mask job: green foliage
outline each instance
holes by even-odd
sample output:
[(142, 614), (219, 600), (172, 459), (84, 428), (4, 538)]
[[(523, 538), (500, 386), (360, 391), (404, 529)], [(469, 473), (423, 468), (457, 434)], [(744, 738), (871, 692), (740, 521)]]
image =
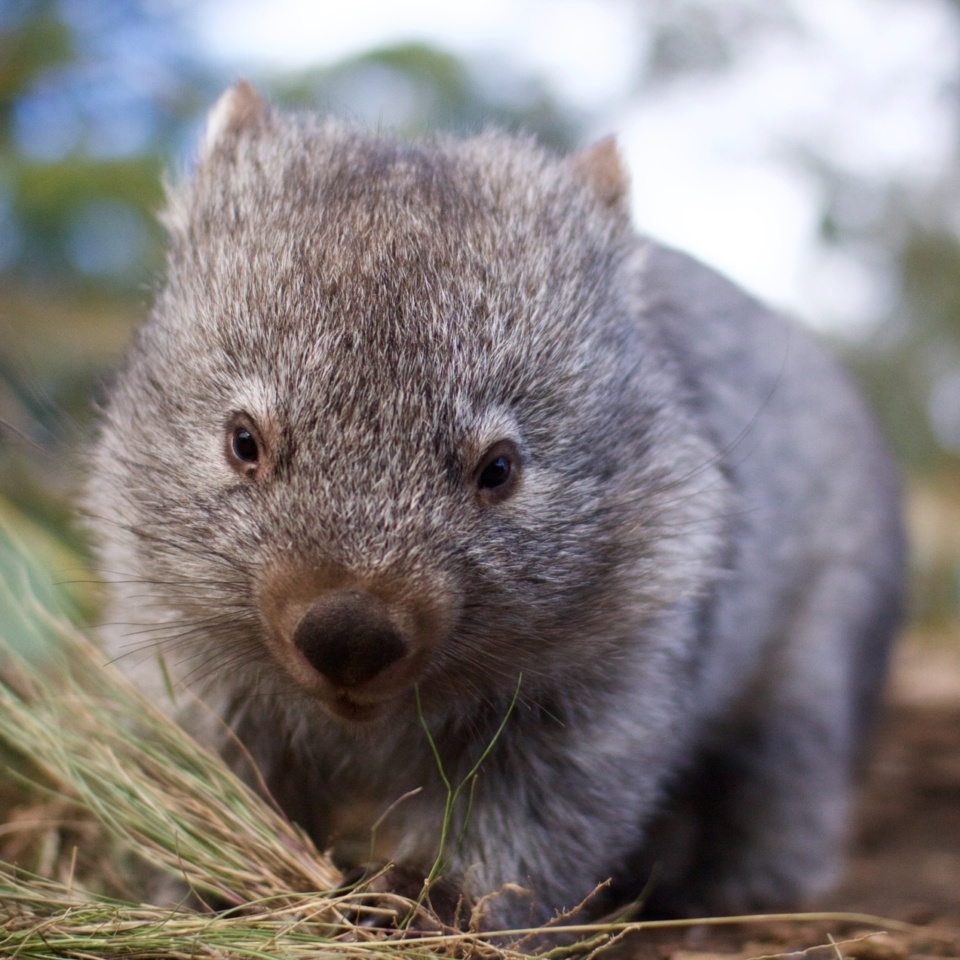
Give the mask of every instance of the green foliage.
[[(160, 202), (159, 173), (182, 128), (203, 102), (208, 102), (219, 82), (194, 56), (174, 10), (142, 1), (115, 5), (107, 0), (49, 0), (35, 3), (10, 3), (0, 14), (0, 276), (29, 281), (32, 287), (106, 286), (133, 294), (159, 265), (159, 231), (153, 227), (153, 214)], [(136, 64), (125, 53), (134, 44), (139, 52)], [(119, 228), (123, 232), (111, 246), (110, 231)]]
[[(60, 276), (89, 287), (85, 278), (69, 276), (83, 270), (83, 245), (105, 241), (101, 232), (84, 223), (114, 211), (125, 211), (130, 226), (122, 239), (132, 239), (136, 249), (121, 252), (119, 268), (100, 257), (102, 268), (94, 268), (95, 280), (102, 285), (126, 287), (142, 284), (160, 265), (161, 233), (152, 215), (161, 203), (161, 162), (156, 156), (101, 160), (82, 157), (45, 164), (23, 164), (15, 166), (9, 178), (12, 191), (11, 213), (24, 228), (21, 259), (31, 261), (20, 265), (21, 269), (32, 272), (31, 264), (41, 264), (47, 282)], [(85, 261), (98, 262), (97, 256), (88, 256)]]
[(45, 71), (70, 62), (76, 56), (69, 29), (56, 14), (55, 4), (47, 1), (36, 3), (32, 14), (14, 28), (0, 32), (0, 143), (7, 144), (10, 110), (17, 97), (29, 89)]
[(949, 340), (960, 356), (960, 236), (938, 224), (928, 225), (918, 222), (906, 236), (899, 252), (899, 261), (904, 297), (912, 308), (912, 321), (911, 338), (915, 340)]

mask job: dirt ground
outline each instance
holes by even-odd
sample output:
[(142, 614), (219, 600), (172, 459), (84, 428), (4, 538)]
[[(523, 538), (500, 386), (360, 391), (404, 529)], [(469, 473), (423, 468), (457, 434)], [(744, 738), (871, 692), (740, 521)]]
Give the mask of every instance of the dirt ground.
[(877, 960), (932, 957), (960, 957), (960, 643), (932, 648), (916, 642), (902, 645), (896, 659), (887, 712), (879, 730), (872, 759), (862, 788), (857, 822), (847, 875), (840, 888), (812, 908), (824, 911), (875, 915), (891, 922), (875, 926), (861, 921), (821, 920), (749, 924), (728, 928), (695, 927), (684, 931), (636, 934), (617, 954), (632, 960), (700, 960), (804, 955), (819, 960), (843, 956)]

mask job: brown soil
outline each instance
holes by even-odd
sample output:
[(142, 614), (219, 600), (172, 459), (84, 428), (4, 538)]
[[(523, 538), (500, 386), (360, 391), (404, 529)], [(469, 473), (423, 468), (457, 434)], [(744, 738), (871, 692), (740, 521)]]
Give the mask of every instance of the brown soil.
[(917, 642), (902, 645), (897, 657), (887, 713), (879, 729), (873, 757), (864, 782), (847, 876), (839, 889), (814, 907), (825, 911), (873, 915), (891, 922), (875, 925), (856, 920), (797, 920), (757, 923), (719, 928), (697, 926), (681, 931), (636, 934), (624, 946), (621, 956), (639, 960), (703, 960), (803, 955), (822, 960), (854, 957), (866, 960), (901, 960), (908, 957), (960, 957), (960, 646), (955, 641), (949, 646), (929, 647)]

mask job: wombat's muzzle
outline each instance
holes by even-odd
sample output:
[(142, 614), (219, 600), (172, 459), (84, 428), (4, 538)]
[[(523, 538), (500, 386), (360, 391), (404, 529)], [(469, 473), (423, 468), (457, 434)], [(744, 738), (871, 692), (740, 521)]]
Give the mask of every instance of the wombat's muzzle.
[(381, 599), (366, 591), (355, 589), (340, 589), (327, 592), (309, 607), (294, 630), (292, 641), (309, 663), (328, 681), (336, 687), (352, 688), (366, 683), (405, 655), (408, 645), (392, 622), (386, 605)]
[(257, 583), (257, 598), (264, 624), (263, 641), (272, 655), (294, 683), (334, 718), (350, 724), (365, 723), (384, 716), (411, 699), (413, 688), (421, 680), (437, 647), (444, 642), (461, 608), (460, 596), (443, 577), (359, 576), (338, 566), (279, 561), (269, 566), (269, 572)]

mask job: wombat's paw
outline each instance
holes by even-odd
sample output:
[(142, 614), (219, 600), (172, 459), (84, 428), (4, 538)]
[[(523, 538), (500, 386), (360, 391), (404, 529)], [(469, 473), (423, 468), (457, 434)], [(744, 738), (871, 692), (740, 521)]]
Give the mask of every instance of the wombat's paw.
[(425, 879), (422, 871), (391, 864), (379, 870), (360, 868), (347, 874), (344, 879), (345, 885), (353, 885), (353, 906), (349, 912), (352, 920), (359, 925), (412, 932), (435, 933), (451, 928), (462, 929), (469, 921), (471, 910), (470, 903), (460, 884), (451, 878), (441, 877), (429, 882)]
[(729, 915), (802, 909), (833, 888), (840, 878), (840, 839), (833, 845), (811, 834), (806, 837), (803, 845), (795, 841), (787, 842), (789, 834), (784, 830), (784, 846), (773, 852), (768, 847), (743, 852), (739, 862), (731, 865), (731, 870), (715, 874), (712, 882), (703, 891), (704, 904), (715, 915), (724, 914)]
[(807, 885), (791, 870), (768, 866), (750, 872), (700, 878), (676, 892), (674, 897), (656, 905), (655, 913), (688, 918), (747, 915), (799, 909), (808, 897)]

